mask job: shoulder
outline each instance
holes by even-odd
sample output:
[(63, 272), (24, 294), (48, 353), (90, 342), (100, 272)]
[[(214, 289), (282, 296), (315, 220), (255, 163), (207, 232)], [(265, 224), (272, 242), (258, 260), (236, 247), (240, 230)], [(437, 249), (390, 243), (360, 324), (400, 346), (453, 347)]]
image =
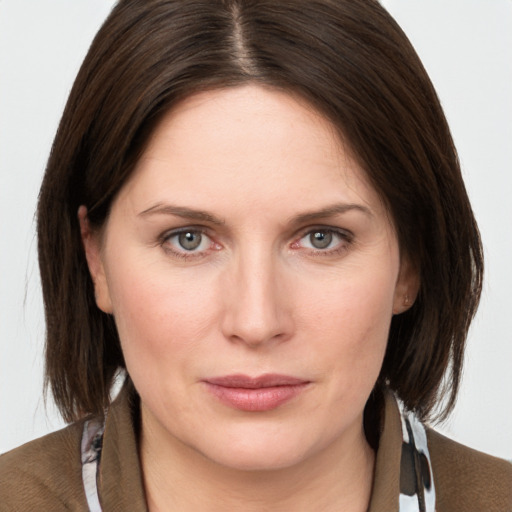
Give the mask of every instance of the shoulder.
[(436, 492), (436, 499), (437, 507), (440, 512), (465, 511), (499, 512), (512, 511), (512, 464), (504, 460), (479, 452), (449, 439), (433, 430), (427, 429), (428, 444), (432, 462)]
[(75, 510), (84, 508), (85, 502), (85, 496), (82, 487), (80, 443), (83, 422), (78, 422), (61, 430), (30, 442), (0, 456), (0, 495), (2, 499), (0, 506), (0, 511), (27, 510)]

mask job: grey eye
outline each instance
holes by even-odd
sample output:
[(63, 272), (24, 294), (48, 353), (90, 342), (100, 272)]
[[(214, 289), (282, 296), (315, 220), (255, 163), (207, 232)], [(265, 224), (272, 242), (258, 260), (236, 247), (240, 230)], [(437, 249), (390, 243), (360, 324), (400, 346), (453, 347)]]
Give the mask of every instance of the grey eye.
[(309, 236), (311, 245), (317, 249), (324, 249), (328, 247), (332, 243), (333, 237), (332, 232), (326, 231), (314, 231)]
[(197, 249), (201, 245), (202, 239), (202, 234), (199, 232), (188, 231), (190, 232), (183, 232), (178, 235), (178, 242), (181, 247), (187, 251), (191, 251)]

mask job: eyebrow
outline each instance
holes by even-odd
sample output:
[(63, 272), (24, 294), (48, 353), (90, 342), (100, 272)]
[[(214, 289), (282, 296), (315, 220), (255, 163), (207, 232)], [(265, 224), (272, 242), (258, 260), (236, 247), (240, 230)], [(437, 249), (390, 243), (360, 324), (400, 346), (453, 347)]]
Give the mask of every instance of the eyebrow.
[(217, 225), (223, 225), (225, 224), (224, 220), (220, 219), (205, 211), (197, 210), (185, 207), (168, 204), (159, 203), (139, 213), (138, 215), (143, 217), (156, 214), (171, 215), (187, 219), (198, 220), (196, 221), (208, 222)]
[(290, 220), (290, 224), (300, 224), (317, 220), (330, 217), (337, 215), (346, 213), (350, 211), (359, 211), (370, 217), (374, 216), (372, 212), (368, 207), (359, 204), (345, 203), (341, 203), (339, 204), (335, 204), (325, 207), (320, 210), (308, 212), (296, 215)]
[[(143, 217), (156, 214), (177, 216), (183, 218), (206, 222), (216, 225), (224, 225), (225, 221), (208, 212), (194, 209), (186, 207), (163, 203), (157, 203), (157, 204), (137, 214)], [(325, 207), (319, 210), (302, 213), (295, 216), (289, 220), (289, 224), (295, 225), (327, 218), (352, 211), (359, 211), (368, 216), (373, 217), (372, 211), (364, 205), (348, 203), (340, 203)]]

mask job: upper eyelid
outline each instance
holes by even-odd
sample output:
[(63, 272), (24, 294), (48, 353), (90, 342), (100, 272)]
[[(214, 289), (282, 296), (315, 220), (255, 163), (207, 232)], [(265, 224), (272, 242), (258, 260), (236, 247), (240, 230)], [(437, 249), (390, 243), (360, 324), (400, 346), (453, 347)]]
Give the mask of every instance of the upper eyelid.
[(159, 238), (166, 239), (179, 234), (186, 232), (197, 232), (203, 235), (209, 236), (209, 229), (202, 226), (184, 226), (170, 229), (163, 231)]
[[(317, 256), (326, 256), (338, 254), (349, 249), (349, 247), (354, 243), (355, 235), (349, 230), (342, 228), (330, 226), (319, 226), (313, 227), (309, 227), (304, 229), (296, 235), (293, 242), (291, 243), (290, 248), (299, 249), (300, 252), (305, 251), (309, 254)], [(333, 247), (329, 247), (322, 249), (307, 247), (298, 247), (298, 245), (302, 239), (316, 231), (321, 231), (330, 232), (340, 237), (340, 241)]]
[(196, 232), (201, 234), (201, 236), (205, 236), (209, 239), (210, 243), (214, 241), (204, 228), (201, 227), (185, 226), (184, 227), (176, 228), (165, 231), (158, 237), (158, 244), (168, 252), (174, 253), (176, 255), (186, 255), (187, 258), (198, 257), (205, 254), (208, 251), (204, 249), (199, 251), (188, 251), (184, 248), (181, 250), (170, 243), (171, 239), (183, 233), (190, 232)]
[(184, 226), (185, 227), (176, 228), (165, 231), (158, 237), (158, 244), (166, 253), (171, 255), (175, 258), (182, 260), (190, 260), (190, 261), (204, 258), (207, 255), (208, 249), (198, 250), (200, 251), (192, 250), (188, 251), (184, 248), (181, 249), (177, 247), (169, 240), (183, 233), (190, 232), (196, 232), (201, 234), (201, 236), (206, 236), (212, 242), (211, 237), (206, 233), (204, 228), (200, 227)]
[(330, 232), (344, 236), (348, 238), (353, 238), (354, 236), (353, 232), (347, 229), (333, 226), (325, 225), (317, 225), (315, 226), (310, 226), (303, 228), (299, 230), (296, 236), (300, 236), (301, 238), (307, 235), (316, 231), (325, 231)]

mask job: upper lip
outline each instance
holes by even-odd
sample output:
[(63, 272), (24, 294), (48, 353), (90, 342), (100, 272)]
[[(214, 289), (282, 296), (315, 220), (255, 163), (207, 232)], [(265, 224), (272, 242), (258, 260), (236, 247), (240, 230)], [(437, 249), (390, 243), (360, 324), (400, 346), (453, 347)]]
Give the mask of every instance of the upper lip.
[(241, 374), (232, 374), (234, 375), (229, 375), (205, 379), (207, 383), (223, 387), (234, 388), (257, 389), (261, 388), (281, 386), (292, 386), (310, 383), (305, 379), (279, 374), (264, 374), (256, 377), (252, 377)]

